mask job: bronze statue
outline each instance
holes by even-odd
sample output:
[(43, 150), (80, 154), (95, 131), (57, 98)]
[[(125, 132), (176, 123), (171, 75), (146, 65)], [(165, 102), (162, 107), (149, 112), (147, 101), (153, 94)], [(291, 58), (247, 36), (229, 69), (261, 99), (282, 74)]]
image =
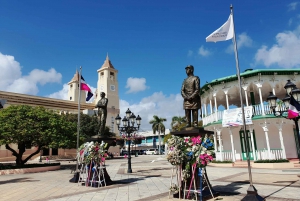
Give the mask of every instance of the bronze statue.
[[(182, 85), (181, 92), (182, 97), (184, 98), (183, 107), (185, 111), (185, 115), (187, 123), (187, 127), (193, 127), (191, 126), (197, 127), (198, 125), (198, 111), (201, 107), (200, 92), (200, 80), (198, 76), (194, 76), (193, 71), (194, 73), (194, 68), (191, 64), (184, 69), (186, 69), (186, 73), (188, 77), (184, 80)], [(192, 117), (192, 124), (191, 121), (191, 115)]]
[(96, 105), (95, 108), (98, 108), (99, 125), (99, 127), (98, 135), (103, 135), (104, 133), (104, 131), (106, 123), (107, 113), (107, 109), (108, 99), (106, 98), (105, 97), (106, 94), (103, 92), (101, 92), (100, 95), (101, 98)]

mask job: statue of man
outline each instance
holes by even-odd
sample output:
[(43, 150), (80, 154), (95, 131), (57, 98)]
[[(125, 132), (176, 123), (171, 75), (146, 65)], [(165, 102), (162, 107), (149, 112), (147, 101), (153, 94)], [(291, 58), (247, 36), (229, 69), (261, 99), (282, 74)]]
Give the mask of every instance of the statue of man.
[(100, 95), (101, 98), (96, 105), (95, 108), (98, 108), (99, 125), (99, 130), (98, 134), (101, 135), (105, 134), (104, 133), (104, 131), (106, 123), (107, 113), (107, 109), (108, 99), (106, 98), (105, 97), (106, 94), (103, 92), (101, 92)]
[[(194, 76), (193, 71), (194, 73), (194, 68), (191, 64), (184, 69), (186, 69), (186, 73), (188, 77), (184, 80), (182, 85), (181, 92), (182, 97), (184, 98), (183, 107), (185, 111), (185, 115), (187, 123), (187, 127), (193, 127), (191, 126), (197, 127), (198, 125), (198, 111), (201, 107), (200, 92), (200, 80), (198, 76)], [(191, 115), (192, 117), (192, 123), (191, 120)]]

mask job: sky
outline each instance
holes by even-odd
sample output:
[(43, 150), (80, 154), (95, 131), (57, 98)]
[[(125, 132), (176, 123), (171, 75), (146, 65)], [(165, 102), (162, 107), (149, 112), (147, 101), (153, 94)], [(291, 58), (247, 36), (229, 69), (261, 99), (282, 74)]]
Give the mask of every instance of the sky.
[(149, 122), (155, 115), (168, 119), (165, 123), (166, 128), (170, 128), (172, 116), (184, 116), (184, 111), (182, 107), (183, 100), (180, 94), (181, 85), (186, 76), (185, 69), (186, 65), (193, 65), (195, 69), (194, 74), (200, 77), (201, 86), (215, 79), (236, 74), (235, 57), (231, 40), (215, 43), (206, 43), (205, 38), (227, 21), (230, 13), (230, 5), (233, 4), (234, 23), (238, 49), (240, 72), (249, 69), (287, 69), (300, 68), (300, 1), (264, 1), (254, 0), (250, 1), (226, 0), (219, 1), (179, 0), (95, 0), (81, 1), (77, 0), (43, 1), (2, 0), (0, 8), (0, 90), (61, 99), (67, 99), (67, 84), (72, 78), (76, 70), (82, 65), (82, 74), (91, 88), (95, 90), (98, 78), (97, 71), (103, 64), (107, 54), (118, 73), (119, 91), (121, 116), (125, 115), (127, 108), (142, 117), (142, 123), (141, 130), (151, 130)]

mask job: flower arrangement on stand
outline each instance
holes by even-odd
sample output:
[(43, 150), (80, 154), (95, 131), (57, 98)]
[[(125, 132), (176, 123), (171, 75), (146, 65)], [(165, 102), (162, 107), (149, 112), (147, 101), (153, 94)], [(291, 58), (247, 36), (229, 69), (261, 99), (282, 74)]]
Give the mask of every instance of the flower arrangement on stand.
[[(80, 172), (80, 179), (87, 178), (87, 179), (83, 181), (86, 183), (86, 186), (94, 184), (100, 181), (96, 181), (98, 177), (99, 178), (103, 177), (104, 172), (101, 169), (99, 172), (98, 167), (99, 167), (103, 166), (105, 161), (105, 157), (107, 157), (106, 151), (107, 143), (102, 142), (100, 145), (98, 142), (89, 142), (85, 143), (78, 148), (77, 153), (77, 159), (80, 165), (81, 164), (82, 164)], [(99, 183), (98, 186), (99, 188)]]
[(105, 148), (107, 147), (107, 143), (104, 143), (103, 140), (101, 144), (100, 144), (97, 142), (89, 142), (85, 143), (78, 148), (77, 153), (77, 160), (81, 163), (89, 164), (91, 162), (99, 163), (103, 161), (107, 155), (105, 152), (106, 151)]
[[(199, 170), (207, 166), (213, 159), (214, 150), (214, 146), (213, 139), (208, 137), (206, 134), (203, 138), (199, 136), (193, 137), (186, 137), (182, 138), (174, 135), (168, 140), (168, 148), (169, 150), (167, 154), (167, 160), (173, 165), (182, 166), (182, 164), (185, 164), (181, 172), (181, 176), (180, 180), (183, 180), (185, 183), (190, 177), (192, 183), (195, 173), (196, 168), (199, 168)], [(171, 184), (170, 191), (172, 187), (172, 189), (173, 184)], [(191, 182), (189, 190), (191, 189)], [(194, 172), (191, 172), (191, 168), (192, 170)]]

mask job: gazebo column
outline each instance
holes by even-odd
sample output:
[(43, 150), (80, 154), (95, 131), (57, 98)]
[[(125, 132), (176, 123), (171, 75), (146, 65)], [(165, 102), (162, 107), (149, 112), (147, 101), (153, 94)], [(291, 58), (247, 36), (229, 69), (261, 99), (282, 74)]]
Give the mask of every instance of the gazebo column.
[(226, 105), (227, 107), (226, 108), (228, 111), (229, 107), (228, 94), (228, 90), (225, 90), (224, 93), (225, 93), (226, 101)]
[(247, 89), (249, 87), (245, 86), (243, 87), (245, 94), (246, 106), (249, 106), (248, 100)]
[(217, 131), (215, 127), (214, 128), (214, 149), (216, 153), (217, 151), (217, 140), (216, 135), (217, 137), (217, 132), (215, 131)]
[(269, 143), (268, 130), (267, 123), (265, 123), (267, 122), (263, 123), (262, 127), (265, 133), (266, 143), (267, 144), (268, 156), (269, 160), (273, 159), (271, 157), (271, 152)]
[(218, 121), (218, 110), (217, 105), (216, 94), (214, 94), (213, 97), (214, 97), (215, 109), (215, 120)]
[(276, 125), (279, 131), (279, 135), (280, 143), (282, 151), (282, 158), (285, 159), (286, 159), (286, 153), (283, 139), (282, 132), (282, 128), (283, 124), (286, 124), (286, 122), (285, 122), (282, 120), (278, 122), (276, 122)]
[(207, 106), (205, 102), (204, 107), (205, 118), (206, 116), (207, 118)]
[(232, 162), (235, 162), (236, 161), (235, 152), (233, 138), (232, 131), (232, 127), (229, 127), (230, 138), (231, 142), (232, 156)]
[(210, 112), (211, 116), (213, 113), (212, 106), (212, 102), (210, 98)]
[(249, 127), (250, 135), (252, 149), (254, 161), (258, 160), (257, 159), (255, 147), (254, 143), (253, 130), (254, 130), (252, 126), (251, 125), (247, 126)]
[(223, 161), (223, 153), (222, 150), (223, 152), (222, 147), (222, 143), (221, 134), (221, 130), (217, 130), (217, 133), (219, 142), (220, 156), (221, 161)]
[(255, 85), (257, 86), (259, 91), (260, 105), (261, 105), (262, 115), (265, 116), (265, 112), (264, 107), (262, 96), (261, 90), (262, 86), (259, 82), (258, 84)]

